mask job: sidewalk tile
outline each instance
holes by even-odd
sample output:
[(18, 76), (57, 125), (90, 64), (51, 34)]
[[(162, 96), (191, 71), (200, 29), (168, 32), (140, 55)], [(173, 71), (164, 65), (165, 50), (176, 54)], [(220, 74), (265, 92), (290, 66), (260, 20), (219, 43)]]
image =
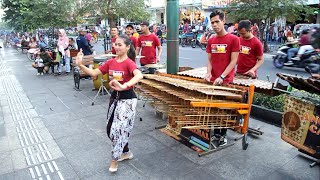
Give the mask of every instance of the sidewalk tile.
[(57, 143), (59, 146), (64, 155), (68, 157), (70, 155), (76, 154), (90, 150), (101, 145), (107, 146), (111, 146), (109, 142), (109, 144), (106, 142), (111, 140), (107, 139), (103, 139), (91, 131), (86, 131), (88, 132), (84, 132), (57, 139), (56, 138)]
[(0, 175), (10, 173), (14, 171), (13, 163), (12, 161), (12, 157), (10, 152), (2, 152), (4, 153), (0, 153)]

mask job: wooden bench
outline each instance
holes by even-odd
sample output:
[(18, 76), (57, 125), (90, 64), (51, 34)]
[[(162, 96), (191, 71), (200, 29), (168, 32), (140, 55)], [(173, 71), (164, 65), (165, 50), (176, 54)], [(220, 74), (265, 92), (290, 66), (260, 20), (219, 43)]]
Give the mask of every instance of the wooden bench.
[(29, 42), (25, 41), (24, 40), (21, 44), (21, 48), (20, 46), (21, 50), (21, 52), (25, 54), (27, 53), (30, 48), (29, 46)]
[[(50, 53), (50, 57), (51, 56), (53, 60), (50, 66), (50, 68), (52, 72), (53, 74), (54, 72), (54, 67), (60, 64), (58, 63), (60, 62), (55, 61), (56, 57), (56, 52), (52, 52), (54, 53)], [(80, 51), (76, 50), (70, 50), (70, 57), (72, 62), (72, 58), (77, 56), (77, 53)], [(74, 64), (76, 63), (71, 62), (70, 65), (70, 70), (72, 70), (74, 68)]]

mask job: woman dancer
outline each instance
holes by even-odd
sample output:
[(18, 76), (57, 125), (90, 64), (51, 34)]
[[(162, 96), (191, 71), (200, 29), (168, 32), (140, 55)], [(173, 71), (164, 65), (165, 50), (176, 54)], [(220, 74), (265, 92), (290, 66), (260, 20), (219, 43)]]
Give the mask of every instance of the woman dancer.
[(107, 127), (107, 133), (112, 142), (112, 159), (109, 170), (111, 172), (116, 172), (118, 167), (118, 161), (120, 161), (133, 158), (133, 154), (129, 151), (128, 144), (128, 140), (134, 123), (136, 104), (137, 106), (137, 97), (133, 90), (133, 86), (140, 80), (143, 78), (142, 73), (138, 70), (136, 65), (133, 60), (135, 57), (135, 50), (131, 41), (126, 35), (120, 35), (115, 42), (115, 49), (117, 57), (109, 60), (97, 69), (90, 69), (83, 65), (82, 62), (83, 54), (81, 49), (76, 58), (76, 64), (86, 73), (91, 76), (95, 76), (108, 73), (110, 81), (109, 83), (110, 87), (114, 90), (111, 95), (107, 117), (108, 122)]

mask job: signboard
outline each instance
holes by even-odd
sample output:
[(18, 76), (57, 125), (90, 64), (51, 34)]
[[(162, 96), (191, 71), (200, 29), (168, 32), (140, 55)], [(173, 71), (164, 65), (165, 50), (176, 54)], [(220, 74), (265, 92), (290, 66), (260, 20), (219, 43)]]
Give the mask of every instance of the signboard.
[(281, 138), (285, 141), (303, 151), (307, 152), (315, 157), (320, 157), (320, 108), (308, 102), (304, 102), (304, 101), (287, 96), (285, 103), (284, 113), (283, 115), (281, 133)]
[(220, 8), (224, 8), (233, 2), (235, 0), (202, 0), (202, 9), (209, 9)]

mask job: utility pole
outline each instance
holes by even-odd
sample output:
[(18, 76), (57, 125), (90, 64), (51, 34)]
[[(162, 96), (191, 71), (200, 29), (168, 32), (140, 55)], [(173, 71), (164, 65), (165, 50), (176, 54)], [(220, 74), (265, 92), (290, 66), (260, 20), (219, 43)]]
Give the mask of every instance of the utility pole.
[(178, 72), (179, 66), (179, 45), (178, 41), (179, 11), (179, 1), (177, 0), (167, 0), (166, 11), (167, 11), (166, 15), (167, 23), (167, 73), (170, 74), (175, 74)]

